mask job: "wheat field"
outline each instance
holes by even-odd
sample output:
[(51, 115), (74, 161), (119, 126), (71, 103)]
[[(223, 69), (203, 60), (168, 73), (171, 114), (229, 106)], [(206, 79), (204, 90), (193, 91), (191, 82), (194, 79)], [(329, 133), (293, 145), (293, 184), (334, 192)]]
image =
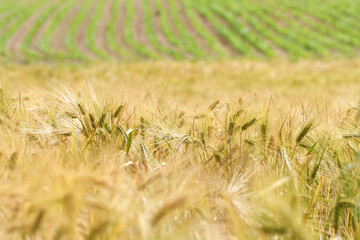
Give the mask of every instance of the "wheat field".
[(161, 62), (75, 65), (5, 65), (0, 68), (1, 85), (0, 98), (0, 239), (278, 239), (360, 239), (359, 222), (359, 169), (360, 146), (358, 93), (360, 89), (360, 60), (279, 62), (239, 61), (217, 62)]

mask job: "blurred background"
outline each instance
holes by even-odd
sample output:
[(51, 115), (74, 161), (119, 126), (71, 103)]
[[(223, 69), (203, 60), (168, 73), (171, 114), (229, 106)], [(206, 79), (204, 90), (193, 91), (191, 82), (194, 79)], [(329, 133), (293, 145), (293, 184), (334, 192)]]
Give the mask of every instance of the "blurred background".
[(349, 0), (306, 0), (302, 1), (284, 0), (210, 0), (39, 0), (22, 0), (12, 1), (0, 0), (0, 51), (3, 61), (27, 62), (34, 61), (107, 61), (162, 60), (197, 60), (246, 58), (247, 59), (283, 59), (287, 60), (310, 59), (327, 59), (355, 57), (359, 55), (360, 43), (360, 2)]

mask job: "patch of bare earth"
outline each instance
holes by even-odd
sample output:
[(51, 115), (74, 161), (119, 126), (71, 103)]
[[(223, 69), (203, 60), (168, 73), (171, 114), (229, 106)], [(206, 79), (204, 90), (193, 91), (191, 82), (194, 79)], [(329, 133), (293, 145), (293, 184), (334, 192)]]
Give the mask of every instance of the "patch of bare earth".
[(106, 34), (108, 25), (110, 24), (113, 4), (115, 0), (107, 0), (104, 6), (102, 16), (99, 23), (98, 22), (98, 27), (96, 35), (97, 37), (96, 39), (97, 45), (101, 50), (105, 52), (113, 58), (117, 59), (121, 58), (120, 57), (115, 51), (111, 49), (107, 43), (107, 39)]
[(84, 0), (78, 0), (78, 1), (68, 12), (59, 24), (55, 30), (52, 36), (50, 43), (51, 48), (56, 52), (66, 52), (68, 51), (66, 45), (66, 37), (68, 34), (68, 32), (72, 23), (74, 19), (80, 11), (83, 5)]
[(170, 49), (175, 52), (179, 52), (179, 50), (168, 41), (163, 31), (162, 30), (160, 22), (160, 12), (156, 7), (154, 0), (149, 0), (149, 7), (150, 7), (152, 12), (153, 12), (152, 24), (154, 31), (155, 34), (160, 44), (168, 49)]
[(233, 57), (237, 56), (237, 50), (223, 37), (221, 35), (216, 29), (213, 25), (204, 15), (199, 12), (196, 11), (196, 14), (203, 25), (217, 40), (222, 46), (228, 56)]
[(146, 33), (144, 21), (144, 15), (143, 4), (142, 0), (135, 0), (134, 3), (134, 9), (135, 9), (134, 13), (133, 29), (135, 37), (135, 40), (140, 44), (147, 47), (153, 52), (157, 52), (157, 51), (147, 38)]
[(27, 35), (28, 34), (38, 18), (41, 14), (43, 12), (54, 4), (58, 4), (58, 1), (49, 1), (36, 10), (19, 28), (14, 34), (8, 41), (5, 46), (5, 49), (7, 53), (9, 53), (15, 58), (21, 57), (21, 53), (22, 51), (21, 46), (25, 39)]

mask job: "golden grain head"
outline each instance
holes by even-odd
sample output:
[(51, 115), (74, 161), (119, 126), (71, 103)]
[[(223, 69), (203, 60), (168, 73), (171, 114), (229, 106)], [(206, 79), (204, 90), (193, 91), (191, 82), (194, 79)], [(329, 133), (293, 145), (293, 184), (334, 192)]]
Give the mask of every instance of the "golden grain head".
[[(360, 157), (358, 112), (354, 110), (358, 105), (359, 60), (320, 63), (328, 72), (310, 60), (295, 63), (240, 61), (216, 63), (167, 63), (101, 64), (78, 68), (63, 66), (0, 66), (0, 75), (6, 82), (0, 90), (0, 239), (257, 239), (356, 239), (359, 235), (359, 163)], [(204, 65), (212, 74), (203, 75)], [(330, 94), (333, 101), (324, 101)], [(190, 83), (180, 80), (194, 78)], [(303, 82), (299, 87), (299, 75)], [(313, 81), (320, 78), (327, 81)]]

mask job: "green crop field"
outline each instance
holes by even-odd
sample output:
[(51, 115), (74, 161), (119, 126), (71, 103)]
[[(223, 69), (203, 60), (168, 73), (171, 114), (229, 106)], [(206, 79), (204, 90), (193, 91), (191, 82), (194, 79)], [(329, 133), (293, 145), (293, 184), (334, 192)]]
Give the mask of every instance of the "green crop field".
[(0, 240), (183, 240), (360, 240), (360, 0), (0, 0)]
[(5, 60), (25, 61), (74, 60), (80, 61), (95, 60), (101, 61), (106, 60), (122, 61), (148, 59), (185, 59), (189, 60), (238, 58), (257, 59), (321, 59), (358, 56), (360, 48), (360, 1), (332, 0), (328, 1), (314, 0), (297, 1), (285, 0), (238, 1), (234, 0), (219, 1), (197, 0), (84, 0), (76, 1), (72, 0), (54, 1), (46, 0), (30, 1), (22, 0), (10, 3), (6, 1), (0, 1), (0, 53)]

